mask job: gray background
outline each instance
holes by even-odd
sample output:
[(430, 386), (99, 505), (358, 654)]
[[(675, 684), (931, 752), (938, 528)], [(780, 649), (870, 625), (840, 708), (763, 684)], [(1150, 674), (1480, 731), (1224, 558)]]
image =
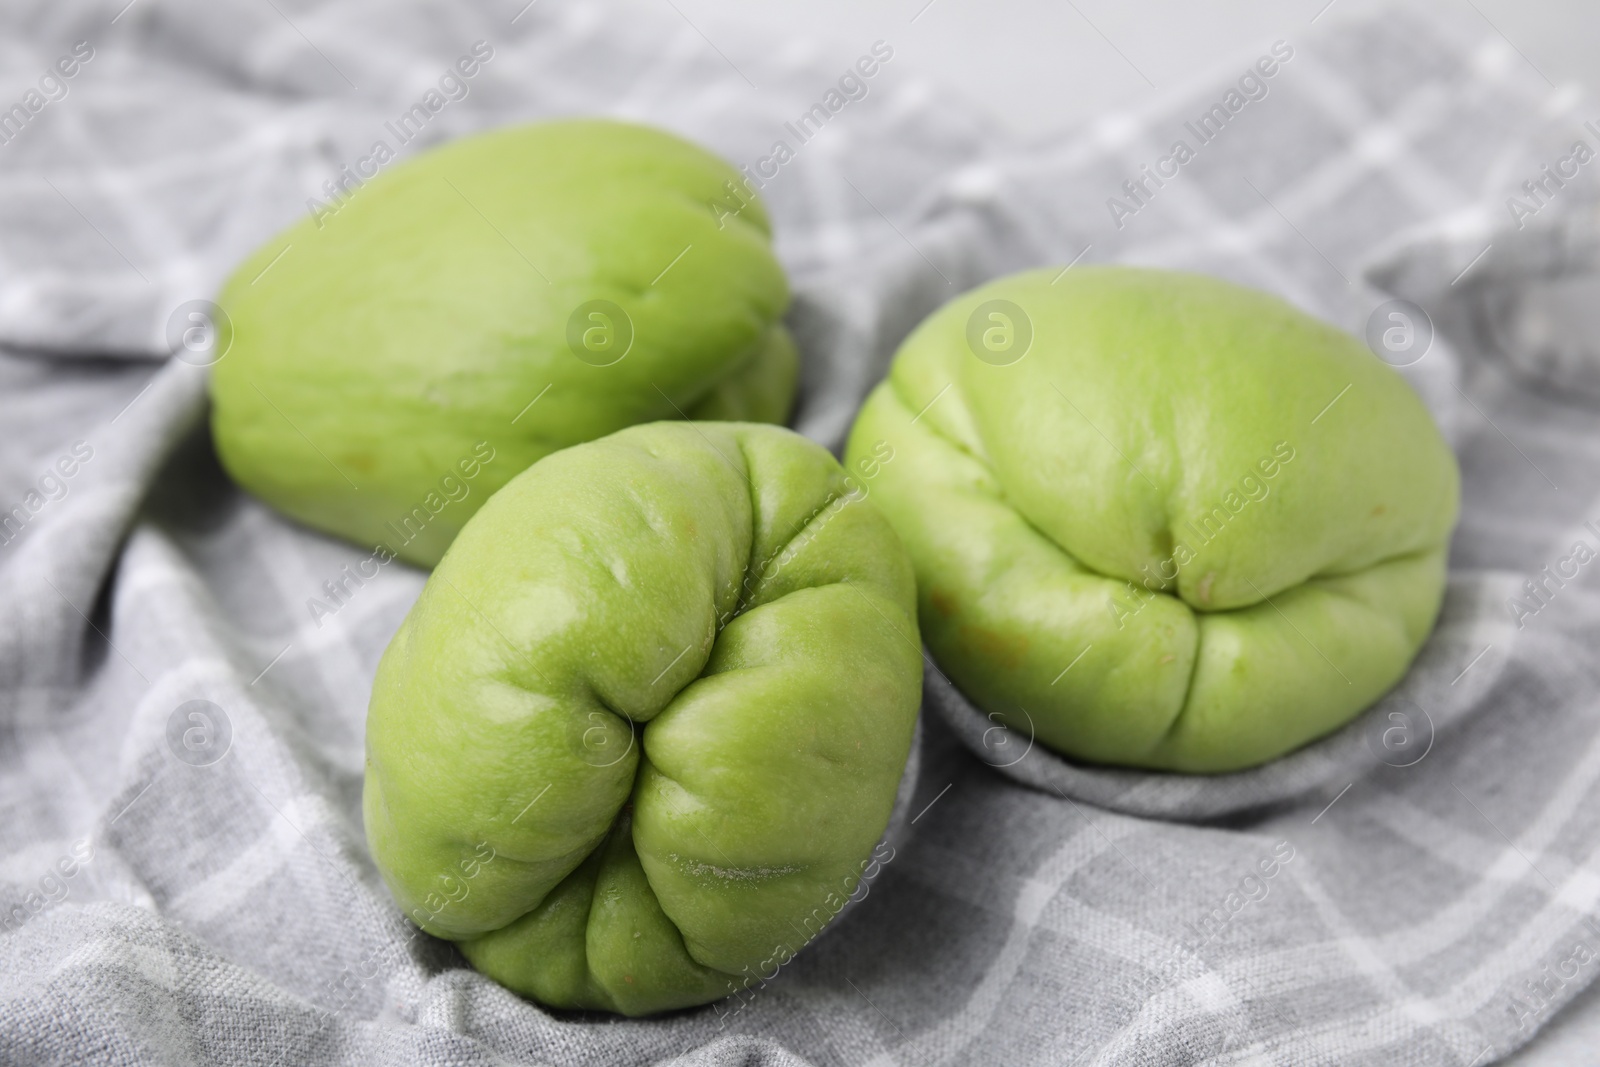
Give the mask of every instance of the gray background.
[[(672, 4), (736, 64), (742, 47), (762, 41), (775, 48), (802, 39), (842, 66), (855, 58), (863, 44), (883, 37), (895, 46), (897, 75), (924, 78), (987, 109), (995, 124), (1016, 137), (1031, 138), (1058, 132), (1111, 112), (1147, 105), (1265, 40), (1300, 38), (1313, 16), (1319, 21), (1390, 7), (1375, 0), (1100, 0), (810, 0), (766, 0), (758, 6), (736, 0), (671, 0)], [(1600, 86), (1600, 5), (1588, 0), (1438, 0), (1440, 12), (1473, 15), (1506, 38), (1545, 79), (1563, 90)]]

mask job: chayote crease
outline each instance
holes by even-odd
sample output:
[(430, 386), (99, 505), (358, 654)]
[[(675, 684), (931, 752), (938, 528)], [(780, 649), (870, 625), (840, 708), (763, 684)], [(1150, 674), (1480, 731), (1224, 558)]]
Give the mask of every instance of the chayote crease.
[(899, 532), (917, 572), (921, 630), (941, 669), (980, 710), (1022, 735), (1084, 761), (1190, 772), (1223, 772), (1262, 763), (1337, 728), (1399, 681), (1435, 621), (1445, 585), (1447, 546), (1458, 508), (1459, 477), (1452, 454), (1412, 388), (1359, 341), (1271, 296), (1209, 277), (1119, 266), (1018, 273), (962, 295), (930, 316), (907, 339), (852, 430), (847, 463), (886, 441), (897, 455), (873, 485), (871, 497)]
[(886, 827), (909, 752), (922, 686), (912, 567), (891, 527), (826, 450), (785, 429), (755, 424), (675, 422), (639, 426), (547, 456), (500, 490), (460, 532), (386, 651), (377, 673), (368, 718), (364, 816), (373, 856), (398, 903), (427, 932), (455, 941), (475, 967), (510, 988), (552, 1006), (643, 1014), (715, 1000), (784, 963), (842, 910)]
[(274, 507), (311, 526), (431, 567), (482, 501), (526, 467), (553, 451), (643, 422), (683, 417), (783, 422), (793, 400), (799, 359), (781, 318), (789, 299), (786, 278), (771, 249), (769, 220), (760, 202), (740, 184), (740, 211), (719, 210), (742, 178), (731, 165), (666, 132), (616, 121), (570, 120), (500, 130), (450, 143), (345, 191), (337, 212), (292, 226), (262, 246), (237, 270), (218, 299), (232, 340), (212, 373), (213, 429), (219, 456), (235, 480)]

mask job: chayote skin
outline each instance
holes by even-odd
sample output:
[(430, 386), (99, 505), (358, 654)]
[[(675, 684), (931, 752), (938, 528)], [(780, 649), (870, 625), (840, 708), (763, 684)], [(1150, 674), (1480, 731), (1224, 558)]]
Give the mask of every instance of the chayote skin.
[[(783, 422), (793, 399), (799, 361), (781, 318), (789, 300), (786, 279), (771, 250), (769, 218), (752, 197), (737, 215), (715, 209), (741, 175), (723, 161), (665, 132), (620, 122), (584, 120), (517, 127), (453, 142), (356, 187), (333, 216), (300, 222), (266, 244), (237, 270), (218, 301), (231, 320), (232, 347), (213, 370), (213, 431), (222, 463), (241, 485), (300, 522), (431, 567), (472, 513), (500, 486), (545, 454), (643, 422), (681, 417)], [(470, 478), (464, 475), (476, 452), (495, 456)]]
[(377, 673), (368, 719), (364, 814), (376, 864), (403, 910), (429, 933), (456, 941), (475, 967), (512, 989), (552, 1006), (643, 1014), (717, 1000), (783, 964), (843, 908), (888, 821), (921, 701), (921, 663), (912, 568), (892, 529), (824, 449), (783, 428), (737, 423), (652, 423), (547, 456), (496, 494), (460, 533), (386, 651)]
[(923, 321), (898, 352), (889, 378), (871, 394), (852, 432), (846, 464), (886, 441), (898, 455), (872, 487), (873, 500), (898, 531), (917, 570), (921, 630), (941, 669), (981, 711), (1067, 755), (1092, 762), (1192, 772), (1223, 772), (1270, 760), (1347, 722), (1399, 680), (1434, 623), (1442, 596), (1448, 539), (1457, 513), (1460, 479), (1451, 453), (1411, 388), (1358, 341), (1268, 295), (1204, 276), (1107, 266), (1019, 273), (961, 296)]

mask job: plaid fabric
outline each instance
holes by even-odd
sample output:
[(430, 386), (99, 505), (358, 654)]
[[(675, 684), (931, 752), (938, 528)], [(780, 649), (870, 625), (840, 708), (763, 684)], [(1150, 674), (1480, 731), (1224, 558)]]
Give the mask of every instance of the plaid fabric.
[[(1552, 186), (1520, 231), (1505, 200), (1594, 134), (1485, 24), (1401, 14), (1341, 23), (1338, 9), (1148, 107), (1038, 145), (1005, 144), (977, 114), (904, 77), (891, 59), (803, 145), (785, 131), (845, 74), (797, 45), (709, 39), (669, 6), (644, 10), (492, 0), (428, 8), (346, 0), (321, 4), (28, 3), (0, 8), (0, 63), (34, 86), (0, 102), (0, 414), (0, 604), (0, 1059), (20, 1063), (1176, 1063), (1485, 1064), (1523, 1045), (1600, 971), (1600, 726), (1595, 648), (1600, 609), (1588, 572), (1552, 581), (1580, 541), (1599, 548), (1600, 428), (1588, 400), (1597, 365), (1584, 325), (1596, 270), (1588, 177)], [(359, 819), (363, 720), (373, 667), (425, 577), (393, 563), (320, 621), (304, 605), (366, 551), (305, 532), (231, 487), (203, 430), (205, 368), (168, 356), (170, 322), (259, 240), (330, 198), (323, 184), (360, 159), (479, 40), (494, 53), (399, 153), (507, 122), (580, 111), (633, 116), (677, 130), (762, 173), (797, 298), (790, 318), (805, 355), (798, 428), (834, 448), (905, 331), (951, 294), (1022, 265), (1116, 260), (1206, 270), (1272, 290), (1357, 332), (1396, 295), (1429, 310), (1434, 344), (1407, 372), (1457, 444), (1466, 483), (1444, 620), (1399, 690), (1344, 732), (1256, 772), (1202, 780), (1078, 768), (989, 725), (931, 671), (920, 780), (906, 837), (859, 908), (768, 983), (726, 1003), (639, 1022), (544, 1011), (503, 991), (398, 916), (367, 857)]]

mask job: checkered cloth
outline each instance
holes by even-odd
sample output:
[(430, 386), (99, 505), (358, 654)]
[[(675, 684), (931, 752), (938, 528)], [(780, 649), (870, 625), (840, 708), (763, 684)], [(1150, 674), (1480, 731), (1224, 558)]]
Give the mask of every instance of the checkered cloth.
[[(0, 605), (0, 1061), (20, 1063), (572, 1063), (815, 1064), (1488, 1063), (1525, 1043), (1599, 973), (1600, 598), (1574, 544), (1599, 545), (1600, 421), (1596, 417), (1596, 220), (1587, 165), (1515, 219), (1505, 199), (1571, 154), (1583, 117), (1484, 24), (1397, 13), (1341, 23), (1339, 8), (1147, 107), (1037, 145), (1010, 144), (978, 113), (913, 82), (891, 58), (802, 145), (783, 126), (837, 88), (846, 68), (795, 43), (708, 37), (674, 9), (490, 0), (444, 4), (22, 0), (0, 8), (0, 138)], [(365, 709), (373, 666), (425, 578), (395, 562), (320, 621), (304, 605), (366, 550), (307, 533), (229, 485), (204, 432), (204, 367), (167, 356), (175, 310), (214, 295), (227, 269), (267, 235), (328, 200), (324, 186), (432, 88), (444, 101), (402, 153), (507, 122), (578, 112), (631, 116), (678, 130), (761, 174), (797, 297), (790, 318), (805, 355), (798, 428), (837, 449), (858, 403), (912, 324), (953, 294), (995, 274), (1039, 263), (1122, 261), (1210, 271), (1271, 290), (1360, 334), (1386, 300), (1405, 298), (1432, 316), (1432, 346), (1405, 370), (1458, 446), (1466, 492), (1439, 629), (1397, 691), (1350, 728), (1264, 769), (1207, 780), (1076, 767), (985, 721), (932, 670), (913, 827), (862, 904), (770, 982), (724, 1004), (638, 1021), (545, 1011), (499, 988), (400, 918), (367, 856), (359, 815)], [(470, 80), (440, 81), (479, 40), (493, 53)]]

